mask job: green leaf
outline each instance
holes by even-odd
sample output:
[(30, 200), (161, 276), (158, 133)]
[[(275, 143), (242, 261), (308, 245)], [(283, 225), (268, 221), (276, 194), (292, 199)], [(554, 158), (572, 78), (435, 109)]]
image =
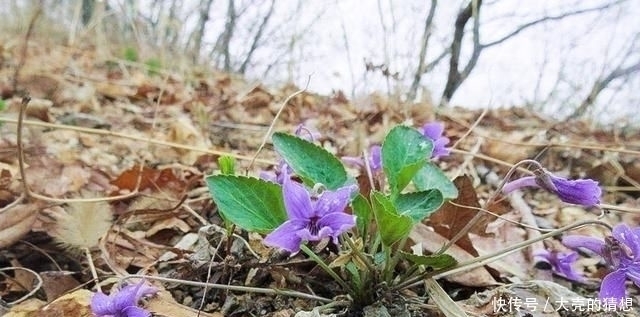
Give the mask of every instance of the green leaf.
[(458, 190), (450, 179), (443, 173), (441, 169), (432, 163), (428, 163), (422, 167), (414, 177), (413, 181), (417, 189), (423, 191), (433, 189), (438, 189), (442, 194), (445, 199), (455, 199), (458, 195)]
[(253, 231), (263, 233), (270, 232), (284, 222), (287, 218), (281, 187), (273, 183), (254, 178), (233, 176), (229, 175), (215, 175), (206, 177), (206, 181), (213, 199), (223, 217), (240, 227), (248, 231)]
[(222, 174), (230, 175), (234, 175), (235, 173), (235, 158), (225, 155), (218, 158), (218, 163), (220, 170)]
[(385, 246), (389, 247), (398, 241), (408, 236), (413, 224), (412, 220), (409, 216), (399, 215), (395, 207), (392, 203), (389, 198), (385, 196), (380, 192), (372, 191), (371, 197), (372, 207), (382, 242)]
[(409, 183), (416, 173), (429, 159), (433, 149), (433, 143), (418, 131), (412, 128), (405, 126), (397, 126), (389, 132), (384, 141), (382, 147), (382, 163), (385, 174), (388, 178), (392, 193), (394, 196), (401, 192)]
[(438, 209), (445, 202), (441, 192), (436, 189), (431, 189), (431, 190), (401, 194), (397, 198), (394, 202), (399, 214), (411, 217), (414, 223), (420, 222)]
[(424, 265), (434, 270), (445, 269), (453, 266), (457, 264), (457, 261), (451, 256), (447, 254), (431, 255), (426, 256), (424, 255), (417, 255), (401, 251), (400, 251), (403, 257), (414, 264), (419, 265)]
[(363, 239), (366, 239), (367, 230), (371, 217), (371, 207), (366, 199), (362, 194), (358, 194), (351, 203), (353, 212), (356, 217), (356, 224), (359, 232)]
[(344, 186), (347, 180), (347, 174), (345, 169), (339, 159), (324, 149), (310, 142), (292, 135), (284, 133), (277, 132), (272, 135), (272, 141), (276, 150), (303, 181), (310, 186), (320, 183), (330, 190), (335, 190)]

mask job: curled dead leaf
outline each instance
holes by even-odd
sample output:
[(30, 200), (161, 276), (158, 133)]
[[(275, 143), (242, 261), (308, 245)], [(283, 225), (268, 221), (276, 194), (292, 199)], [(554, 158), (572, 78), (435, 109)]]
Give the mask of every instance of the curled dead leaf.
[(31, 230), (37, 215), (41, 207), (41, 203), (20, 204), (17, 205), (0, 212), (0, 249), (7, 247), (19, 240)]

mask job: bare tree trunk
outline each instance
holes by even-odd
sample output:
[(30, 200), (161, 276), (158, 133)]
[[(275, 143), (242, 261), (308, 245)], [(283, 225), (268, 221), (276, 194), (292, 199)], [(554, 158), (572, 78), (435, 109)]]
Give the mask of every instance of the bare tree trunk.
[[(449, 66), (449, 71), (446, 84), (441, 99), (440, 106), (447, 105), (449, 101), (462, 82), (466, 79), (473, 68), (476, 64), (481, 51), (482, 47), (479, 43), (479, 18), (480, 8), (482, 4), (482, 0), (471, 0), (465, 9), (458, 14), (455, 24), (454, 35), (451, 46), (451, 54)], [(472, 55), (462, 72), (459, 67), (460, 61), (460, 56), (464, 34), (464, 29), (467, 23), (472, 17), (474, 18), (473, 37), (473, 50)]]
[(270, 6), (268, 11), (264, 17), (260, 25), (254, 38), (250, 48), (246, 55), (244, 60), (241, 65), (239, 69), (239, 74), (245, 74), (247, 68), (252, 58), (253, 54), (257, 48), (260, 43), (262, 36), (271, 17), (273, 13), (275, 4), (275, 0), (271, 0)]
[(425, 72), (425, 62), (429, 40), (431, 36), (432, 30), (432, 26), (436, 8), (437, 4), (437, 0), (432, 0), (427, 17), (425, 21), (420, 51), (419, 56), (418, 66), (414, 75), (413, 81), (411, 85), (407, 96), (409, 101), (414, 100), (416, 96), (420, 83), (422, 76)]
[(192, 48), (193, 52), (193, 61), (197, 63), (202, 47), (202, 40), (204, 36), (205, 28), (206, 24), (209, 20), (209, 14), (211, 7), (213, 3), (213, 0), (201, 0), (199, 7), (200, 8), (199, 13), (199, 21), (197, 27), (197, 29), (194, 34), (194, 43)]
[(228, 2), (227, 19), (225, 25), (224, 35), (222, 39), (222, 53), (224, 57), (224, 71), (231, 72), (232, 70), (230, 51), (230, 42), (232, 38), (235, 29), (236, 23), (236, 13), (234, 0), (229, 0)]

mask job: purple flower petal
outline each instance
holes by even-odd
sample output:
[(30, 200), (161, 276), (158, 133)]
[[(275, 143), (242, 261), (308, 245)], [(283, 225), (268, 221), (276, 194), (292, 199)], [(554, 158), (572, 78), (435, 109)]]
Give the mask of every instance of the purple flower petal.
[(604, 240), (592, 237), (580, 235), (570, 235), (566, 236), (562, 239), (562, 243), (566, 246), (572, 249), (576, 250), (580, 248), (585, 248), (603, 257), (603, 248), (605, 245)]
[(136, 306), (142, 296), (155, 294), (158, 290), (154, 287), (148, 286), (142, 280), (140, 283), (126, 286), (116, 293), (109, 296), (102, 293), (98, 293), (94, 294), (91, 300), (91, 308), (94, 315), (101, 317), (101, 316), (134, 317), (141, 317), (150, 316), (149, 312)]
[(356, 223), (355, 216), (351, 215), (341, 212), (327, 214), (318, 221), (318, 225), (322, 227), (327, 227), (332, 229), (334, 241), (337, 243), (337, 239), (339, 235), (354, 227)]
[(424, 136), (430, 139), (433, 143), (433, 148), (431, 158), (438, 158), (444, 156), (450, 155), (450, 149), (444, 147), (450, 142), (449, 138), (443, 136), (444, 128), (444, 123), (437, 121), (423, 125), (422, 130)]
[(304, 187), (304, 186), (286, 178), (283, 185), (283, 195), (285, 207), (290, 220), (301, 220), (310, 218), (313, 214), (312, 205), (309, 193)]
[(547, 171), (543, 171), (541, 174), (534, 176), (526, 176), (507, 183), (502, 189), (505, 194), (524, 187), (537, 187), (542, 188), (557, 195), (564, 202), (586, 206), (591, 206), (599, 204), (602, 192), (597, 182), (590, 179), (586, 179), (570, 180), (556, 176)]
[(382, 169), (381, 146), (379, 145), (372, 145), (369, 150), (370, 154), (369, 166), (372, 171), (378, 171)]
[(640, 260), (640, 235), (630, 228), (625, 224), (619, 224), (614, 227), (612, 233), (613, 237), (623, 244), (628, 247), (636, 260)]
[(263, 243), (268, 246), (280, 248), (285, 250), (293, 254), (299, 252), (302, 240), (296, 233), (296, 232), (305, 228), (307, 224), (307, 222), (303, 220), (288, 220), (281, 225), (265, 237)]
[(354, 186), (349, 186), (340, 188), (336, 191), (326, 191), (321, 194), (318, 199), (315, 206), (315, 214), (318, 218), (330, 213), (343, 212), (350, 200), (351, 193), (358, 189)]
[(622, 270), (616, 270), (606, 275), (602, 282), (600, 290), (599, 297), (601, 300), (615, 298), (617, 302), (625, 298), (625, 285), (626, 273)]
[(118, 313), (118, 310), (113, 304), (110, 297), (103, 293), (99, 292), (92, 295), (91, 301), (91, 308), (94, 314), (99, 316), (108, 315), (114, 315)]
[(634, 265), (627, 267), (626, 273), (628, 278), (633, 281), (636, 286), (640, 288), (640, 266), (638, 265)]
[(439, 158), (441, 157), (450, 155), (450, 149), (445, 147), (450, 141), (450, 139), (446, 137), (442, 137), (437, 139), (433, 142), (434, 145), (431, 157), (434, 158)]
[(558, 253), (556, 261), (557, 261), (557, 271), (561, 273), (561, 275), (567, 278), (567, 279), (579, 282), (584, 281), (584, 277), (578, 272), (574, 269), (574, 264), (578, 258), (578, 254), (575, 252), (570, 252), (566, 253)]
[[(132, 317), (147, 317), (152, 316), (150, 312), (146, 310), (136, 306), (130, 306), (123, 309), (123, 311), (124, 315), (121, 316)], [(117, 315), (120, 316), (122, 315)]]
[(575, 270), (573, 266), (579, 255), (575, 252), (550, 252), (544, 249), (534, 251), (534, 258), (537, 262), (541, 262), (548, 263), (551, 267), (555, 273), (568, 279), (579, 282), (584, 280), (584, 276)]
[(422, 128), (423, 134), (425, 136), (433, 140), (435, 140), (441, 137), (444, 131), (444, 123), (437, 121), (433, 122), (432, 122), (424, 124)]
[(601, 195), (602, 194), (601, 189), (598, 185), (598, 182), (588, 179), (568, 180), (557, 176), (551, 175), (551, 179), (557, 190), (556, 193), (562, 201), (569, 203), (587, 206), (591, 206), (599, 204)]

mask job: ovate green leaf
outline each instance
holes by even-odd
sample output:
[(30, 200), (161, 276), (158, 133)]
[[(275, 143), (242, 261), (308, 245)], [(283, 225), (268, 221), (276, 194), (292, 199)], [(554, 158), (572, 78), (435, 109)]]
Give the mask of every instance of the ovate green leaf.
[(413, 225), (412, 219), (408, 216), (398, 214), (396, 209), (388, 197), (384, 196), (382, 193), (373, 191), (371, 195), (372, 208), (375, 216), (376, 222), (381, 238), (383, 244), (388, 247), (400, 240), (407, 237)]
[(414, 177), (413, 181), (417, 189), (423, 191), (425, 190), (436, 189), (440, 191), (445, 199), (455, 199), (458, 195), (458, 190), (450, 179), (445, 175), (441, 169), (432, 163), (427, 163), (422, 167)]
[(397, 195), (407, 186), (414, 176), (417, 171), (425, 164), (430, 157), (433, 149), (433, 145), (432, 141), (426, 138), (418, 131), (412, 128), (405, 126), (397, 126), (389, 132), (384, 141), (382, 147), (382, 163), (385, 174), (388, 178), (391, 189), (393, 195)]
[(280, 225), (287, 219), (281, 187), (273, 183), (254, 178), (233, 176), (231, 175), (214, 175), (209, 176), (205, 179), (213, 199), (224, 218), (242, 228), (249, 231), (264, 233), (271, 231)]
[(440, 191), (436, 189), (431, 189), (431, 190), (401, 194), (400, 194), (394, 202), (399, 214), (411, 217), (414, 223), (417, 223), (421, 221), (437, 210), (443, 204), (444, 200)]
[(273, 134), (272, 141), (276, 150), (296, 173), (310, 186), (320, 183), (324, 185), (330, 190), (335, 190), (344, 186), (347, 180), (347, 174), (345, 169), (339, 159), (324, 149), (308, 141), (289, 134), (277, 132)]

